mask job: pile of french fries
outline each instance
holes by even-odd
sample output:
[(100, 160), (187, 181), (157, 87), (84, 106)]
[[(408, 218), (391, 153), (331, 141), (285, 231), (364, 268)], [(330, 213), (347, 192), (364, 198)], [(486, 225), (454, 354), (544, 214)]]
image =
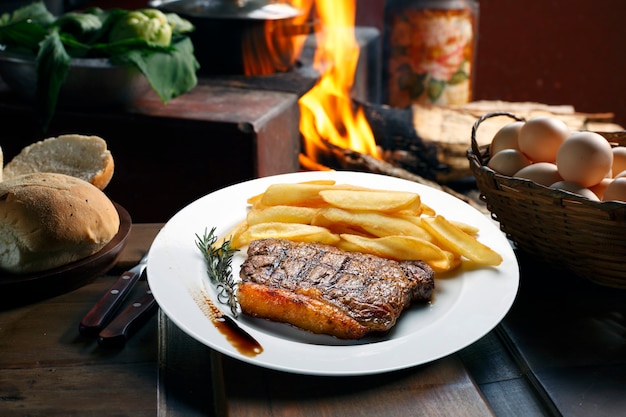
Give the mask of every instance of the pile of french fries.
[(502, 256), (476, 239), (479, 230), (471, 225), (447, 219), (422, 202), (419, 194), (410, 192), (379, 190), (351, 185), (338, 184), (331, 180), (294, 183), (282, 183), (270, 185), (262, 194), (250, 197), (247, 201), (250, 206), (246, 218), (222, 239), (230, 239), (231, 248), (243, 248), (255, 239), (278, 238), (304, 242), (317, 242), (332, 245), (344, 250), (362, 252), (397, 260), (421, 260), (427, 263), (437, 272), (450, 271), (460, 266), (463, 261), (470, 261), (479, 266), (498, 266), (502, 261)]

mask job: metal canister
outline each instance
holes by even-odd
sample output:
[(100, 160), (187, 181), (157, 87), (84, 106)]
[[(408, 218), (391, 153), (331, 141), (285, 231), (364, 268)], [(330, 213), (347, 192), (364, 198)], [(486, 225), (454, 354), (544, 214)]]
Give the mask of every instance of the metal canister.
[(476, 0), (390, 0), (385, 7), (385, 29), (383, 51), (383, 96), (386, 103), (394, 107), (405, 108), (414, 103), (441, 105), (463, 104), (472, 101), (472, 93), (476, 53), (479, 6)]

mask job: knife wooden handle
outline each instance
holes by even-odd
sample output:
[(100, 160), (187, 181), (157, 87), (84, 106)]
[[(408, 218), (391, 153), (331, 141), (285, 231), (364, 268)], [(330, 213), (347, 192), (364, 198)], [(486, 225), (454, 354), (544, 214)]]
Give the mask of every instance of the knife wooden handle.
[(84, 335), (93, 336), (97, 335), (108, 323), (128, 295), (141, 275), (127, 270), (118, 279), (115, 283), (100, 299), (83, 318), (79, 325), (79, 332)]
[(98, 338), (99, 345), (107, 347), (122, 347), (131, 335), (135, 331), (145, 322), (156, 309), (157, 304), (146, 282), (141, 297), (129, 305), (108, 325), (99, 333)]

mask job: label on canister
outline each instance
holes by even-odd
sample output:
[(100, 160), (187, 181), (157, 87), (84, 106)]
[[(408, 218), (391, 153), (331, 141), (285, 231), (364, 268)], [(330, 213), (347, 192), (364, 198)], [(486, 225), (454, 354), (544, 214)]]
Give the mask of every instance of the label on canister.
[(388, 32), (387, 43), (387, 104), (396, 107), (407, 107), (414, 103), (445, 105), (468, 103), (472, 98), (472, 70), (475, 51), (475, 14), (471, 7), (455, 9), (416, 9), (408, 8), (387, 17)]

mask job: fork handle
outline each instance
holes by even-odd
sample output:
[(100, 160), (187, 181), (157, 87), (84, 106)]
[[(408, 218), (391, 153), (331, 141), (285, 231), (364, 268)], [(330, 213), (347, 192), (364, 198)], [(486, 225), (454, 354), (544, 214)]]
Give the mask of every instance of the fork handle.
[(119, 277), (111, 288), (103, 295), (86, 315), (82, 319), (79, 325), (79, 332), (84, 335), (91, 336), (95, 336), (106, 326), (130, 292), (140, 276), (140, 274), (128, 271), (126, 271)]

